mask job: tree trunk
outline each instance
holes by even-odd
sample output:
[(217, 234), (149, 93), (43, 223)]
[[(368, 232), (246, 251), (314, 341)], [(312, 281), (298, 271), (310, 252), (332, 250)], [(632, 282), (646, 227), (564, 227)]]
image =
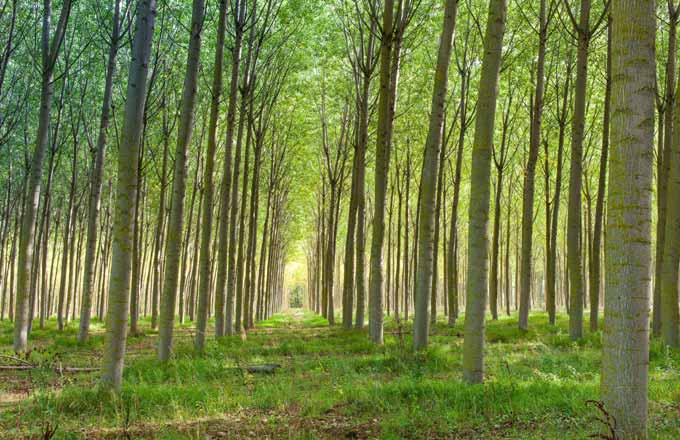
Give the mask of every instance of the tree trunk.
[(464, 150), (465, 136), (468, 125), (467, 116), (467, 96), (468, 82), (469, 76), (465, 70), (461, 74), (460, 121), (460, 127), (454, 175), (454, 184), (453, 198), (451, 208), (450, 233), (448, 253), (448, 258), (449, 266), (447, 270), (448, 296), (449, 308), (448, 322), (449, 326), (453, 326), (458, 318), (458, 306), (459, 302), (458, 279), (458, 209), (460, 194), (463, 154)]
[(62, 6), (58, 24), (50, 43), (51, 0), (44, 0), (44, 5), (41, 42), (42, 52), (41, 99), (38, 119), (39, 123), (36, 136), (36, 144), (31, 161), (30, 173), (27, 179), (27, 187), (25, 209), (22, 217), (21, 236), (19, 243), (17, 284), (16, 293), (16, 304), (14, 332), (14, 351), (24, 353), (27, 349), (28, 332), (30, 324), (29, 307), (31, 289), (30, 280), (33, 267), (34, 237), (37, 210), (40, 197), (40, 191), (43, 163), (49, 140), (49, 132), (50, 118), (54, 88), (54, 71), (62, 43), (71, 9), (72, 0), (65, 0)]
[(651, 290), (651, 247), (654, 128), (654, 97), (656, 69), (654, 60), (656, 23), (655, 2), (643, 0), (612, 1), (612, 34), (611, 151), (607, 222), (605, 318), (602, 344), (603, 348), (601, 388), (602, 398), (606, 409), (616, 421), (616, 439), (647, 439), (649, 339), (649, 297)]
[(156, 0), (142, 0), (137, 3), (136, 33), (131, 47), (132, 55), (128, 77), (128, 88), (119, 148), (118, 177), (113, 234), (113, 252), (109, 291), (109, 298), (102, 381), (105, 386), (119, 391), (122, 383), (129, 303), (132, 247), (134, 216), (134, 197), (136, 192), (139, 145), (141, 140), (147, 83), (147, 77), (156, 9)]
[(574, 108), (572, 120), (571, 165), (570, 169), (567, 234), (567, 256), (570, 292), (569, 322), (570, 326), (570, 335), (573, 340), (580, 339), (583, 334), (583, 304), (584, 298), (583, 267), (581, 251), (581, 236), (582, 224), (581, 215), (582, 169), (583, 143), (585, 123), (588, 53), (591, 33), (590, 24), (590, 18), (591, 0), (581, 0), (579, 23), (576, 30), (578, 38), (575, 90), (574, 93)]
[(232, 152), (234, 140), (234, 130), (237, 107), (239, 75), (240, 70), (243, 34), (246, 17), (246, 9), (245, 0), (233, 0), (232, 9), (234, 13), (234, 44), (232, 50), (232, 57), (230, 86), (227, 115), (224, 166), (222, 179), (218, 236), (219, 246), (215, 301), (215, 334), (218, 338), (225, 335), (225, 292), (227, 283), (229, 231), (230, 221), (229, 217), (231, 194), (232, 166)]
[(116, 58), (118, 50), (118, 41), (120, 37), (120, 0), (116, 0), (114, 4), (113, 20), (106, 72), (104, 92), (97, 145), (95, 154), (94, 165), (91, 181), (87, 231), (86, 253), (85, 262), (83, 291), (78, 339), (81, 342), (85, 341), (88, 337), (92, 304), (92, 295), (94, 288), (95, 276), (95, 268), (94, 264), (97, 248), (97, 233), (99, 217), (103, 169), (106, 151), (107, 139), (107, 132), (110, 120), (110, 112), (112, 103), (113, 85), (116, 66)]
[(654, 336), (661, 336), (662, 326), (662, 306), (663, 302), (661, 291), (663, 262), (665, 243), (667, 200), (667, 192), (669, 176), (674, 127), (675, 78), (677, 50), (677, 27), (680, 5), (675, 6), (675, 0), (670, 0), (668, 4), (669, 21), (668, 54), (666, 68), (666, 74), (665, 95), (663, 101), (663, 114), (659, 114), (659, 151), (657, 157), (657, 223), (656, 246), (655, 273), (652, 328)]
[[(436, 69), (434, 75), (434, 83), (428, 134), (425, 146), (425, 150), (421, 175), (421, 197), (419, 201), (421, 215), (418, 227), (418, 266), (416, 277), (414, 336), (414, 349), (418, 350), (426, 347), (428, 343), (429, 324), (428, 307), (428, 297), (433, 288), (433, 273), (436, 262), (434, 258), (436, 244), (435, 240), (436, 204), (435, 197), (440, 198), (437, 194), (437, 183), (442, 183), (438, 175), (441, 171), (440, 161), (444, 158), (439, 156), (442, 146), (442, 133), (445, 115), (445, 106), (448, 93), (448, 75), (455, 28), (458, 0), (446, 0), (443, 26), (440, 38)], [(431, 307), (436, 307), (436, 298)]]
[(529, 155), (525, 175), (523, 197), (522, 228), (522, 257), (519, 316), (519, 329), (528, 330), (528, 318), (530, 306), (530, 285), (532, 274), (533, 226), (533, 219), (535, 188), (535, 172), (541, 140), (541, 127), (544, 103), (545, 75), (545, 62), (548, 33), (548, 24), (546, 8), (546, 0), (540, 0), (539, 25), (539, 44), (536, 77), (535, 99), (533, 104), (531, 126)]
[(223, 64), (227, 14), (227, 0), (219, 0), (219, 11), (214, 66), (208, 134), (204, 179), (203, 183), (204, 191), (204, 208), (202, 214), (202, 230), (200, 247), (199, 272), (200, 281), (198, 295), (198, 307), (196, 329), (196, 334), (194, 342), (195, 350), (200, 353), (204, 350), (209, 309), (208, 299), (210, 291), (210, 263), (211, 257), (210, 252), (212, 228), (212, 210), (214, 194), (214, 186), (213, 181), (215, 154), (217, 143), (217, 136), (216, 132), (220, 108), (220, 100), (222, 95), (223, 77)]
[(376, 151), (374, 210), (370, 261), (369, 284), (369, 335), (372, 343), (383, 345), (383, 250), (385, 230), (385, 209), (389, 170), (390, 144), (390, 132), (392, 128), (390, 113), (391, 55), (393, 50), (394, 0), (385, 0), (383, 13), (380, 54), (379, 93)]
[[(184, 206), (186, 190), (187, 160), (187, 150), (191, 142), (192, 130), (198, 84), (198, 72), (200, 60), (201, 44), (201, 35), (203, 27), (203, 19), (205, 11), (204, 0), (193, 0), (192, 16), (186, 69), (179, 120), (177, 150), (176, 148), (172, 201), (169, 220), (165, 253), (164, 280), (159, 319), (159, 343), (158, 356), (161, 363), (169, 360), (171, 352), (178, 283), (180, 257), (184, 217)], [(211, 207), (205, 206), (205, 210), (211, 213)]]
[(507, 11), (507, 0), (490, 0), (488, 18), (484, 42), (484, 54), (482, 63), (478, 102), (478, 109), (473, 146), (471, 175), (468, 252), (467, 298), (464, 331), (463, 371), (465, 381), (473, 383), (482, 382), (484, 377), (483, 370), (484, 324), (488, 286), (488, 233), (490, 188), (491, 147), (493, 140), (496, 107), (503, 40)]
[(599, 176), (593, 235), (592, 248), (590, 254), (590, 277), (589, 284), (590, 306), (590, 330), (595, 333), (598, 329), (599, 304), (601, 275), (600, 271), (601, 257), (601, 244), (604, 203), (608, 159), (609, 141), (610, 110), (611, 90), (611, 35), (612, 27), (610, 22), (608, 26), (607, 65), (605, 97), (603, 123), (602, 148), (601, 152)]

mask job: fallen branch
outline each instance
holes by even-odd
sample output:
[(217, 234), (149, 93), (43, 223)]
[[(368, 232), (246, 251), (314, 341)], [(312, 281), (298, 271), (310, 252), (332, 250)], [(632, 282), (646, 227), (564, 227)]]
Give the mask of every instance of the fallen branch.
[[(91, 368), (69, 367), (52, 367), (51, 369), (58, 373), (84, 373), (98, 371), (101, 369), (99, 368)], [(32, 370), (42, 368), (36, 365), (29, 364), (27, 365), (0, 365), (0, 371), (21, 371)]]
[(17, 362), (19, 362), (25, 365), (29, 366), (33, 366), (34, 365), (29, 362), (17, 357), (8, 355), (0, 354), (0, 358), (3, 358), (11, 360)]

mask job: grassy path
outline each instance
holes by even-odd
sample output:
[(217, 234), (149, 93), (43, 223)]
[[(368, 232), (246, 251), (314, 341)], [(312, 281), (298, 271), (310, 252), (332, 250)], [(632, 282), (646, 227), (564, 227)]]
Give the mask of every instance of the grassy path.
[[(560, 315), (557, 327), (549, 327), (546, 314), (532, 314), (529, 332), (522, 334), (516, 327), (516, 316), (487, 324), (488, 381), (483, 385), (468, 385), (461, 383), (462, 323), (450, 329), (442, 321), (433, 330), (432, 345), (425, 353), (411, 353), (410, 326), (400, 327), (388, 319), (385, 347), (373, 347), (364, 332), (328, 328), (326, 320), (296, 308), (260, 324), (243, 339), (239, 336), (210, 342), (204, 357), (193, 355), (190, 324), (178, 330), (174, 360), (162, 366), (155, 359), (156, 334), (143, 322), (144, 335), (130, 339), (124, 389), (118, 398), (97, 390), (98, 373), (61, 374), (52, 368), (59, 365), (82, 367), (99, 366), (103, 341), (101, 326), (87, 344), (76, 343), (77, 322), (59, 334), (51, 321), (47, 330), (36, 330), (32, 336), (33, 349), (28, 360), (42, 367), (31, 371), (0, 371), (0, 439), (39, 438), (46, 425), (58, 427), (54, 439), (133, 439), (339, 438), (582, 439), (598, 431), (597, 410), (585, 402), (598, 399), (600, 356), (600, 334), (588, 334), (581, 343), (569, 341), (566, 317)], [(655, 439), (680, 439), (680, 352), (669, 352), (653, 342), (650, 360), (650, 436)], [(11, 355), (11, 324), (0, 322), (0, 354)], [(240, 368), (257, 364), (279, 364), (282, 368), (270, 375), (244, 373)], [(0, 359), (0, 366), (12, 361)]]

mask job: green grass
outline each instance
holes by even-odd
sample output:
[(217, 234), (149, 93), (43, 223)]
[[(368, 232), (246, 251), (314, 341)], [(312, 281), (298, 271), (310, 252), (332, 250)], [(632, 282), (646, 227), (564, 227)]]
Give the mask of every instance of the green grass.
[[(156, 334), (143, 319), (141, 336), (129, 338), (123, 391), (116, 397), (97, 388), (98, 373), (59, 376), (50, 367), (59, 362), (69, 366), (96, 366), (100, 363), (103, 340), (101, 323), (95, 323), (96, 334), (85, 344), (76, 343), (77, 322), (60, 334), (54, 322), (32, 334), (30, 360), (43, 367), (31, 372), (0, 372), (0, 438), (37, 438), (46, 422), (59, 426), (55, 439), (108, 438), (146, 438), (169, 439), (240, 438), (358, 438), (583, 439), (598, 431), (597, 411), (585, 401), (598, 399), (601, 343), (599, 333), (589, 334), (579, 343), (569, 340), (566, 316), (559, 316), (557, 327), (549, 327), (546, 314), (532, 314), (528, 333), (517, 330), (515, 316), (487, 323), (486, 381), (483, 385), (468, 385), (461, 381), (462, 347), (462, 320), (453, 328), (440, 321), (433, 330), (429, 349), (419, 354), (411, 351), (410, 323), (400, 327), (388, 317), (384, 347), (370, 345), (364, 331), (329, 329), (325, 319), (297, 309), (258, 324), (245, 341), (239, 336), (209, 341), (204, 356), (193, 353), (191, 325), (184, 325), (176, 331), (174, 360), (164, 365), (155, 359)], [(654, 340), (650, 353), (650, 438), (680, 439), (680, 352), (670, 351)], [(250, 375), (238, 367), (273, 362), (283, 367), (274, 375)], [(0, 322), (0, 353), (11, 354), (12, 324)]]

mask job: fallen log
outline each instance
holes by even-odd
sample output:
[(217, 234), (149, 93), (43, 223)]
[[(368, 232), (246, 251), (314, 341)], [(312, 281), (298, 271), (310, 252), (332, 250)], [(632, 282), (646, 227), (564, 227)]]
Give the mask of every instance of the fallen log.
[(278, 369), (282, 367), (278, 364), (264, 364), (266, 365), (261, 365), (249, 366), (245, 368), (248, 373), (255, 374), (272, 374)]

